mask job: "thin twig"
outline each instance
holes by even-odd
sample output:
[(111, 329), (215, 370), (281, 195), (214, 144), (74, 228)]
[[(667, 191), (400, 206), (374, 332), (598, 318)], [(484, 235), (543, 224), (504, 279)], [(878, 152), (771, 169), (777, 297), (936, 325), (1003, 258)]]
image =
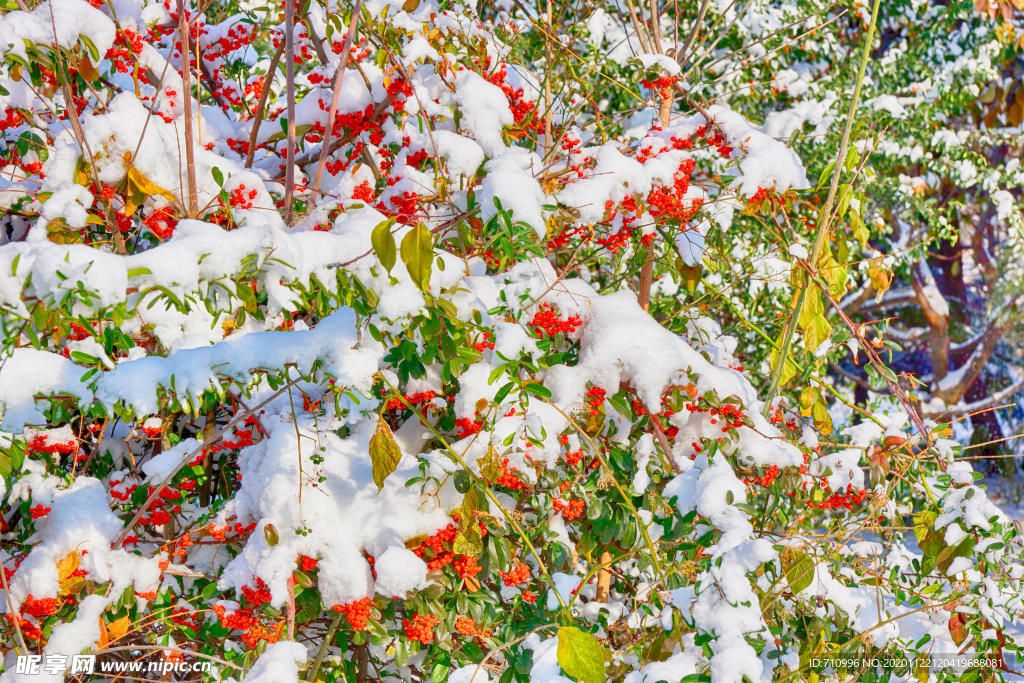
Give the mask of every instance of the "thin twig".
[(341, 59), (336, 72), (333, 87), (333, 92), (320, 154), (310, 198), (310, 206), (317, 200), (328, 156), (330, 152), (330, 144), (349, 54), (356, 30), (362, 6), (363, 0), (356, 0), (342, 50)]
[(284, 206), (284, 221), (286, 225), (291, 225), (293, 217), (294, 202), (296, 134), (295, 115), (295, 53), (294, 40), (295, 0), (285, 0), (285, 48), (286, 70), (287, 144)]
[(284, 51), (283, 41), (272, 57), (268, 70), (264, 80), (260, 98), (250, 132), (247, 153), (244, 164), (244, 168), (251, 168), (254, 158), (257, 138), (269, 98), (271, 87), (278, 64)]
[(318, 681), (317, 677), (324, 658), (336, 631), (339, 628), (343, 613), (337, 612), (334, 616), (322, 641), (318, 650), (312, 666), (307, 677), (308, 681), (313, 682)]
[[(849, 146), (853, 123), (855, 117), (867, 64), (873, 43), (879, 8), (879, 0), (873, 0), (871, 17), (866, 36), (845, 126), (832, 177), (829, 193), (819, 216), (819, 226), (809, 261), (810, 267), (815, 268), (827, 242), (832, 220), (832, 210), (836, 197), (843, 165)], [(784, 332), (783, 338), (764, 403), (764, 415), (768, 417), (772, 401), (778, 391), (797, 324), (800, 318), (810, 285), (808, 282), (803, 284), (795, 294), (791, 314)]]
[(152, 492), (113, 543), (114, 547), (119, 547), (140, 519), (146, 515), (149, 508), (163, 489), (174, 477), (182, 467), (199, 455), (209, 446), (235, 426), (243, 421), (250, 415), (269, 404), (292, 387), (300, 380), (297, 378), (290, 381), (266, 399), (253, 407), (243, 411), (230, 420), (220, 429), (181, 459), (177, 465), (158, 483), (151, 490)]

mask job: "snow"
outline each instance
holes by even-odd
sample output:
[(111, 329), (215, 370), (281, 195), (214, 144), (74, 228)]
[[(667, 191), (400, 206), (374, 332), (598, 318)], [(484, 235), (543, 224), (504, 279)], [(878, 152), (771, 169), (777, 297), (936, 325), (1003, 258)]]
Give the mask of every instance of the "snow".
[(745, 151), (739, 164), (740, 173), (733, 184), (738, 194), (745, 198), (753, 197), (759, 187), (773, 189), (777, 192), (784, 192), (790, 189), (805, 189), (810, 187), (803, 164), (795, 152), (783, 143), (770, 137), (752, 125), (740, 115), (720, 105), (712, 105), (708, 110), (715, 122), (722, 128), (733, 146), (741, 146)]
[(464, 175), (468, 177), (473, 175), (484, 160), (484, 152), (481, 146), (473, 139), (449, 131), (437, 130), (432, 133), (432, 138), (436, 144), (438, 154), (447, 162), (447, 167), (452, 173)]
[(1014, 196), (1005, 190), (998, 190), (992, 194), (992, 198), (996, 206), (996, 211), (997, 217), (1001, 220), (1005, 220), (1012, 214), (1014, 206)]
[(401, 597), (412, 591), (427, 587), (427, 582), (426, 578), (427, 568), (423, 560), (407, 549), (391, 546), (381, 555), (376, 560), (374, 567), (377, 573), (377, 577), (375, 581), (375, 591), (382, 595)]
[(35, 404), (35, 395), (66, 394), (90, 397), (90, 392), (82, 380), (85, 370), (59, 355), (29, 348), (18, 348), (0, 364), (0, 408), (3, 418), (0, 429), (9, 431), (20, 432), (26, 424), (45, 424), (45, 417)]
[(499, 213), (494, 200), (499, 200), (502, 209), (511, 213), (513, 221), (525, 223), (534, 230), (539, 237), (546, 235), (546, 225), (543, 218), (541, 206), (546, 202), (546, 197), (532, 171), (541, 165), (536, 155), (514, 147), (495, 159), (489, 160), (484, 166), (487, 174), (477, 194), (477, 200), (480, 206), (480, 216), (483, 221), (488, 221)]
[(800, 259), (805, 260), (809, 258), (809, 254), (805, 246), (795, 243), (790, 246), (788, 252), (790, 256)]
[(514, 121), (507, 99), (501, 89), (489, 82), (473, 71), (462, 70), (455, 79), (455, 100), (462, 114), (462, 125), (470, 130), (473, 137), (486, 154), (490, 157), (500, 157), (507, 147), (502, 139), (502, 126), (511, 125)]
[(695, 375), (698, 393), (713, 388), (724, 396), (735, 395), (750, 402), (754, 400), (753, 390), (737, 372), (714, 367), (682, 339), (661, 327), (638, 305), (634, 296), (627, 291), (591, 298), (585, 311), (588, 317), (580, 340), (581, 348), (579, 362), (574, 366), (558, 366), (549, 371), (545, 384), (552, 390), (555, 402), (567, 408), (582, 403), (588, 381), (614, 395), (622, 382), (629, 382), (649, 410), (659, 412), (662, 393), (670, 383), (688, 384), (690, 374)]
[[(220, 515), (258, 523), (259, 528), (250, 536), (240, 554), (224, 568), (220, 584), (223, 589), (252, 585), (253, 576), (260, 576), (270, 588), (273, 604), (280, 605), (287, 599), (287, 582), (299, 553), (319, 558), (318, 586), (326, 605), (343, 604), (380, 592), (386, 595), (402, 595), (423, 585), (426, 569), (422, 561), (403, 547), (406, 538), (436, 532), (450, 521), (437, 502), (404, 485), (404, 479), (419, 468), (414, 461), (403, 465), (385, 481), (384, 490), (378, 494), (372, 478), (368, 444), (376, 423), (375, 417), (352, 423), (353, 434), (345, 439), (316, 427), (310, 417), (293, 419), (286, 396), (261, 418), (269, 434), (260, 442), (244, 449), (238, 457), (243, 487)], [(300, 493), (300, 462), (304, 473), (318, 472), (325, 480), (314, 487), (304, 479)], [(270, 547), (261, 528), (273, 523), (281, 541)], [(373, 581), (363, 550), (379, 560), (377, 585)], [(310, 459), (319, 453), (325, 459), (319, 466)], [(297, 441), (296, 429), (303, 438)]]
[(245, 677), (246, 683), (287, 683), (299, 680), (299, 666), (306, 663), (308, 656), (305, 646), (299, 643), (291, 641), (279, 641), (269, 645), (260, 657), (256, 661)]
[(73, 49), (83, 37), (92, 42), (100, 56), (104, 55), (113, 43), (115, 32), (114, 24), (105, 14), (87, 4), (76, 0), (49, 0), (38, 5), (30, 12), (16, 11), (8, 12), (0, 17), (0, 56), (12, 53), (26, 60), (25, 42), (48, 45), (56, 41), (60, 47)]

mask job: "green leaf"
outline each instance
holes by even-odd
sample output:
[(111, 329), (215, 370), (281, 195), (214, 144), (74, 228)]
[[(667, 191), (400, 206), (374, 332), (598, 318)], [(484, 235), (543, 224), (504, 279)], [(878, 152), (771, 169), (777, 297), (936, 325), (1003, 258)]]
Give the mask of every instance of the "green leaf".
[(420, 224), (406, 234), (401, 243), (400, 250), (402, 259), (413, 281), (421, 291), (428, 291), (431, 269), (433, 262), (433, 237), (426, 225)]
[[(939, 561), (939, 557), (945, 546), (944, 533), (934, 528), (934, 523), (938, 515), (934, 511), (926, 510), (914, 515), (914, 533), (923, 556), (921, 565), (923, 573), (927, 574), (933, 570)], [(952, 561), (953, 557), (948, 554), (941, 558), (946, 566)], [(965, 539), (973, 542), (973, 538)]]
[(495, 396), (492, 402), (495, 404), (500, 404), (508, 395), (515, 386), (513, 382), (509, 382), (502, 386), (495, 395)]
[(550, 398), (552, 394), (551, 390), (538, 382), (532, 381), (523, 385), (523, 389), (528, 393), (536, 395), (543, 398)]
[(389, 274), (396, 263), (397, 249), (395, 240), (393, 235), (391, 229), (395, 222), (394, 217), (389, 219), (377, 225), (371, 233), (371, 241), (372, 247), (376, 255)]
[(852, 185), (845, 183), (839, 186), (839, 199), (835, 215), (840, 216), (844, 216), (850, 205), (853, 195)]
[(835, 161), (833, 160), (825, 167), (819, 177), (818, 181), (816, 185), (816, 189), (822, 188), (829, 179), (834, 171), (835, 165)]
[(378, 423), (369, 443), (369, 453), (372, 464), (372, 473), (374, 482), (378, 487), (378, 492), (383, 488), (383, 484), (387, 477), (397, 468), (402, 456), (401, 451), (388, 424), (382, 417), (378, 417)]
[(595, 636), (575, 627), (563, 627), (558, 629), (557, 660), (559, 665), (565, 673), (583, 683), (602, 683), (606, 680), (604, 671), (607, 655), (603, 646)]
[(793, 593), (799, 593), (811, 585), (814, 576), (815, 564), (809, 555), (799, 550), (788, 548), (780, 552), (780, 558), (786, 579)]
[(848, 150), (844, 165), (844, 169), (851, 174), (860, 161), (860, 154), (853, 145)]
[(213, 178), (219, 187), (223, 187), (224, 179), (222, 171), (217, 167), (212, 167), (211, 172)]

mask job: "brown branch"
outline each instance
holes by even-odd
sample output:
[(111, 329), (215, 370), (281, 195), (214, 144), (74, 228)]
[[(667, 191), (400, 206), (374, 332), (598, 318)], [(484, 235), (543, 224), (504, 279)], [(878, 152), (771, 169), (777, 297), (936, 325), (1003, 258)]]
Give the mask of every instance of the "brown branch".
[(936, 382), (947, 375), (949, 371), (949, 313), (948, 304), (936, 285), (934, 277), (928, 264), (922, 259), (914, 267), (911, 278), (911, 282), (918, 303), (930, 327), (928, 349), (931, 360), (932, 375)]
[(186, 168), (188, 189), (188, 218), (195, 218), (197, 214), (197, 184), (194, 151), (192, 106), (190, 50), (191, 43), (189, 25), (184, 5), (184, 0), (177, 0), (177, 10), (179, 17), (179, 27), (181, 48), (182, 78), (184, 102), (184, 111)]

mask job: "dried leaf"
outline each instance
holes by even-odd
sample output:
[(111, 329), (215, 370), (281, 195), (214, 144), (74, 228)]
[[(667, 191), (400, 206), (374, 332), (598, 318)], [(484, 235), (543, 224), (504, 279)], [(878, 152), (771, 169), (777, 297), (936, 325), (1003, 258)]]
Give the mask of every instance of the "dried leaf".
[(489, 445), (485, 455), (477, 459), (477, 464), (479, 468), (480, 474), (487, 482), (494, 482), (501, 475), (502, 469), (497, 451), (493, 445)]
[(388, 424), (383, 418), (379, 417), (375, 431), (369, 442), (369, 453), (372, 464), (372, 473), (374, 482), (378, 487), (378, 492), (383, 488), (383, 484), (387, 477), (397, 468), (402, 456), (401, 451)]
[(967, 617), (963, 613), (955, 612), (951, 614), (948, 623), (948, 629), (953, 640), (958, 646), (966, 640), (968, 633), (966, 626)]
[(99, 77), (99, 73), (88, 57), (83, 55), (79, 61), (77, 67), (79, 74), (87, 81), (96, 81)]

